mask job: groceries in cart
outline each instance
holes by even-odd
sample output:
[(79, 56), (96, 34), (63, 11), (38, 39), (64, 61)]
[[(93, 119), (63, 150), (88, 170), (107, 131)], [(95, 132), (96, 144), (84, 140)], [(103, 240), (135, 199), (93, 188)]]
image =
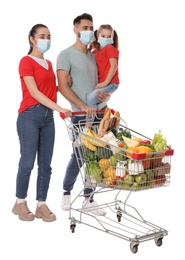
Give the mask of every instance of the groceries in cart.
[[(93, 123), (90, 129), (86, 128), (85, 111), (78, 111), (71, 113), (74, 115), (85, 115), (75, 124), (71, 122), (73, 120), (65, 120), (70, 140), (72, 141), (75, 154), (82, 179), (84, 185), (81, 191), (71, 204), (69, 216), (70, 222), (70, 228), (73, 234), (77, 223), (83, 223), (89, 226), (126, 240), (130, 242), (130, 248), (133, 253), (137, 253), (140, 242), (154, 239), (156, 245), (161, 247), (163, 238), (169, 231), (147, 221), (141, 215), (136, 208), (128, 204), (128, 199), (132, 192), (167, 186), (170, 184), (171, 158), (174, 152), (168, 144), (166, 139), (163, 135), (161, 130), (154, 134), (153, 140), (127, 127), (126, 122), (121, 118), (119, 113), (107, 108), (106, 110), (96, 111), (96, 119)], [(77, 201), (84, 193), (84, 188), (90, 188), (92, 197), (101, 193), (106, 192), (116, 193), (114, 200), (90, 207), (91, 209), (87, 212), (84, 207), (80, 208), (75, 206)], [(106, 210), (106, 215), (99, 217), (92, 214), (91, 210), (96, 211), (101, 209)], [(124, 202), (118, 197), (123, 191), (127, 190), (129, 194), (126, 198)], [(89, 217), (93, 217), (93, 221), (88, 223)], [(103, 118), (98, 114), (103, 112)], [(65, 116), (61, 115), (64, 120)], [(85, 215), (85, 223), (83, 218)], [(72, 212), (75, 213), (73, 217)]]
[(85, 129), (79, 132), (81, 146), (77, 148), (81, 154), (80, 159), (84, 169), (85, 174), (84, 178), (91, 184), (103, 187), (115, 188), (131, 190), (135, 191), (140, 190), (169, 185), (170, 181), (171, 161), (171, 157), (174, 152), (168, 144), (166, 138), (163, 137), (161, 130), (154, 134), (153, 140), (127, 127), (121, 118), (119, 112), (107, 108), (104, 113), (104, 117), (97, 124), (93, 125), (91, 129)]

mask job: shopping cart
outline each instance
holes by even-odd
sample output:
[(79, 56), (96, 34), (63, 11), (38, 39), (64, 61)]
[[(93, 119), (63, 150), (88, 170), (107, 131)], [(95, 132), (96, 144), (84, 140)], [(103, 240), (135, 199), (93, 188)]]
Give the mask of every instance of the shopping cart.
[[(101, 139), (95, 135), (89, 134), (88, 131), (84, 131), (85, 120), (78, 121), (78, 124), (73, 124), (69, 118), (66, 118), (61, 112), (60, 116), (64, 119), (70, 140), (73, 142), (73, 146), (78, 164), (83, 184), (81, 190), (72, 202), (69, 214), (71, 232), (74, 233), (77, 223), (81, 223), (130, 242), (130, 249), (132, 253), (137, 253), (139, 244), (145, 241), (154, 239), (156, 246), (162, 246), (162, 241), (164, 236), (168, 235), (168, 231), (144, 219), (140, 214), (135, 207), (131, 206), (127, 202), (132, 192), (137, 192), (157, 188), (169, 186), (170, 182), (171, 162), (171, 158), (174, 153), (173, 149), (167, 146), (163, 151), (157, 152), (137, 152), (121, 145), (123, 143), (118, 140), (114, 144), (106, 141), (102, 138)], [(96, 209), (105, 209), (107, 214), (99, 217), (92, 214), (90, 208), (88, 212), (84, 207), (78, 206), (78, 197), (84, 197), (84, 188), (91, 188), (92, 192), (89, 199), (93, 196), (101, 193), (114, 192), (114, 200), (98, 205)], [(121, 119), (119, 127), (119, 131), (129, 133), (131, 138), (135, 140), (140, 140), (140, 144), (144, 146), (151, 143), (153, 140), (127, 127), (125, 120)], [(97, 134), (101, 119), (98, 115), (105, 111), (99, 109), (96, 113), (96, 118), (92, 127), (92, 131)], [(124, 202), (119, 198), (123, 191), (129, 192)], [(73, 112), (73, 115), (85, 115), (85, 112)], [(88, 146), (90, 142), (93, 146)], [(110, 111), (114, 114), (114, 110)]]

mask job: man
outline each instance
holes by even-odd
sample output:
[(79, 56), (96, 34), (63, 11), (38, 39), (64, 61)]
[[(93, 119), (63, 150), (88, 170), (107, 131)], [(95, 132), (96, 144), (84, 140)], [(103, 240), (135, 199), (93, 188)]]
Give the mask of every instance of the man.
[[(59, 92), (70, 102), (72, 111), (85, 111), (87, 115), (93, 117), (95, 109), (86, 105), (87, 97), (94, 89), (98, 82), (97, 73), (97, 67), (95, 59), (93, 53), (88, 50), (88, 45), (94, 38), (93, 18), (90, 14), (84, 13), (76, 17), (73, 22), (74, 28), (73, 30), (76, 35), (76, 40), (74, 44), (66, 49), (60, 52), (57, 58), (57, 75)], [(63, 187), (64, 191), (61, 206), (63, 210), (69, 210), (71, 201), (71, 191), (73, 187), (79, 173), (79, 168), (76, 157), (74, 151), (68, 164), (63, 182)], [(83, 203), (83, 206), (87, 211), (89, 207), (94, 208), (91, 212), (96, 215), (105, 215), (106, 213), (102, 208), (96, 209), (94, 207), (98, 206), (98, 205), (91, 195), (90, 199), (90, 193), (92, 193), (92, 189), (86, 188), (84, 190), (84, 195), (85, 199)], [(98, 92), (98, 98), (99, 102), (101, 102), (98, 106), (98, 110), (104, 110), (106, 107), (106, 103), (102, 101), (109, 99), (109, 94)], [(85, 116), (73, 116), (71, 119), (74, 125), (80, 120), (85, 119)], [(72, 81), (70, 87), (68, 79), (70, 74)]]

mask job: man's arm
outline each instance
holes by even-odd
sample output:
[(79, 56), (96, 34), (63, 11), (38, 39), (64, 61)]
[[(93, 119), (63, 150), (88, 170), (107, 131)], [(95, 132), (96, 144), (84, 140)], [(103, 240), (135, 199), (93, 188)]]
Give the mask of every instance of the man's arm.
[(61, 70), (57, 70), (57, 71), (58, 89), (61, 94), (71, 103), (73, 104), (81, 110), (81, 111), (85, 111), (88, 116), (92, 116), (94, 114), (95, 110), (95, 109), (88, 106), (75, 94), (69, 85), (69, 81), (67, 80), (69, 76), (69, 74), (67, 71)]

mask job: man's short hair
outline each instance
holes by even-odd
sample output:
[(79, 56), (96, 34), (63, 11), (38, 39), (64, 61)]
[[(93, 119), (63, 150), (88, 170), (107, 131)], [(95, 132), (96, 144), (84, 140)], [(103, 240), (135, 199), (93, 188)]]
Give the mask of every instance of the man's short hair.
[(81, 20), (91, 20), (89, 21), (93, 22), (93, 18), (90, 14), (86, 13), (83, 13), (83, 14), (76, 17), (73, 22), (73, 25), (80, 24)]

